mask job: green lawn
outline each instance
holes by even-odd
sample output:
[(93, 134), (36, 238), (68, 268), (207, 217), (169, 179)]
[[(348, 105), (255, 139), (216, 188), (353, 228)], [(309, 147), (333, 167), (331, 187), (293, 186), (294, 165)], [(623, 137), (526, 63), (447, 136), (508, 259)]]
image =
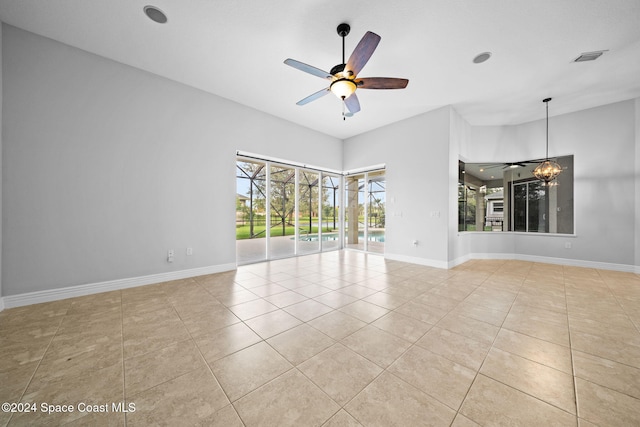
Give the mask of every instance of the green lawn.
[[(250, 229), (249, 225), (240, 225), (236, 227), (236, 240), (249, 239), (250, 237)], [(254, 228), (254, 233), (257, 237), (262, 238), (266, 236), (264, 225), (256, 225)], [(283, 235), (281, 226), (272, 227), (270, 236), (274, 237)], [(285, 235), (289, 235), (293, 236), (295, 233), (295, 227), (291, 226), (285, 226)], [(300, 234), (302, 235), (306, 234), (308, 230), (308, 226), (306, 227), (300, 227)], [(318, 232), (318, 227), (314, 225), (310, 233), (314, 234)], [(322, 231), (327, 232), (334, 231), (331, 227), (323, 227)]]

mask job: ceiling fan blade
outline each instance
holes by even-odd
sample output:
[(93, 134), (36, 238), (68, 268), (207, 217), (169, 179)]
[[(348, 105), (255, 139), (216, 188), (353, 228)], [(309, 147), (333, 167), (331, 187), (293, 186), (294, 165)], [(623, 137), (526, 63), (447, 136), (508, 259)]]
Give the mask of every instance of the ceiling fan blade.
[(285, 64), (302, 71), (324, 79), (331, 79), (334, 77), (327, 72), (314, 67), (296, 60), (289, 58), (284, 61)]
[(346, 106), (350, 113), (354, 114), (360, 111), (360, 104), (356, 94), (354, 92), (353, 94), (344, 100), (344, 102)]
[(330, 92), (329, 88), (325, 88), (308, 96), (301, 100), (296, 103), (296, 104), (301, 106), (309, 103), (329, 93)]
[(358, 88), (365, 89), (401, 89), (405, 88), (408, 84), (409, 80), (401, 78), (372, 77), (368, 78), (357, 79), (356, 82)]
[(358, 44), (351, 55), (345, 67), (345, 71), (351, 71), (355, 77), (366, 64), (375, 50), (381, 39), (379, 35), (368, 31), (363, 37)]

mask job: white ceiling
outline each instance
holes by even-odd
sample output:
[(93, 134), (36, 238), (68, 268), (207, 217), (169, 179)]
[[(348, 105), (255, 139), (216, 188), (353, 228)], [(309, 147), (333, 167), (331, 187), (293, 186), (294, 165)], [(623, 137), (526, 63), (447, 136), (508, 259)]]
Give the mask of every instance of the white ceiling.
[[(446, 105), (451, 105), (472, 125), (517, 124), (545, 117), (543, 98), (554, 97), (549, 109), (552, 116), (640, 96), (640, 0), (353, 0), (344, 2), (317, 0), (0, 0), (0, 19), (9, 24), (200, 89), (342, 139)], [(287, 57), (327, 70), (341, 62), (341, 40), (335, 29), (340, 22), (351, 24), (351, 33), (346, 39), (347, 58), (366, 31), (378, 33), (383, 39), (359, 77), (401, 77), (410, 79), (407, 89), (390, 91), (358, 90), (362, 111), (346, 121), (342, 121), (340, 101), (331, 94), (300, 108), (295, 102), (327, 86), (325, 81), (282, 64)], [(150, 3), (168, 14), (167, 24), (154, 23), (143, 14), (143, 7)], [(572, 63), (581, 52), (609, 49), (596, 62)], [(484, 64), (472, 64), (473, 57), (486, 50), (494, 55)]]

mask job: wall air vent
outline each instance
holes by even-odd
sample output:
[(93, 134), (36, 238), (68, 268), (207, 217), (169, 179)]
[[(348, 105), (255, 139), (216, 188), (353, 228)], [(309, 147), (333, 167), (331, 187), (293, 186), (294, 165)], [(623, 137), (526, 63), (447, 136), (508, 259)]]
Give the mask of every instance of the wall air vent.
[(601, 50), (603, 51), (599, 51), (587, 52), (583, 53), (575, 59), (574, 58), (573, 62), (580, 62), (591, 61), (595, 60), (601, 56), (604, 55), (602, 54), (606, 52), (609, 50)]

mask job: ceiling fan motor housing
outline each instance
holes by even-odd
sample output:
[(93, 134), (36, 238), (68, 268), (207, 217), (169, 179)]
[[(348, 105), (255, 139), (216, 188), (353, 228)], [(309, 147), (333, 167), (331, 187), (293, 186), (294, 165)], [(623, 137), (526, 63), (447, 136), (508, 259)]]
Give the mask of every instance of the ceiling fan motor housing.
[(350, 30), (350, 25), (345, 23), (340, 23), (337, 28), (337, 32), (340, 37), (345, 37), (349, 34)]

